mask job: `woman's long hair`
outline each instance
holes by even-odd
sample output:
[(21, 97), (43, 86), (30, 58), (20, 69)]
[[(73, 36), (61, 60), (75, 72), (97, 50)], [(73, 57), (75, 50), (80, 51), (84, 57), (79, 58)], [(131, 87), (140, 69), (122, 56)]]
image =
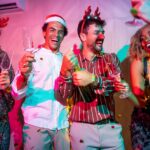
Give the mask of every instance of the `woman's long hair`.
[(146, 28), (150, 28), (150, 25), (148, 24), (145, 25), (136, 32), (131, 38), (129, 51), (129, 55), (132, 61), (132, 59), (139, 59), (140, 59), (140, 60), (146, 56), (146, 52), (145, 51), (142, 47), (141, 43), (141, 39), (142, 31)]

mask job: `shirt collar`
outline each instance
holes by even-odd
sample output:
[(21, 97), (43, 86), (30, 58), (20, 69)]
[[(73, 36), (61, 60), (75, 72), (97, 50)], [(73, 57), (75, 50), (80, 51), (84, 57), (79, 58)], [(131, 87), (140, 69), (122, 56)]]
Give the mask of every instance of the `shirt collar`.
[[(98, 60), (97, 59), (102, 57), (104, 54), (105, 53), (101, 54), (97, 54), (93, 57), (92, 61)], [(80, 53), (79, 53), (82, 59), (82, 61), (90, 61), (87, 59), (86, 58), (83, 54), (81, 49)]]

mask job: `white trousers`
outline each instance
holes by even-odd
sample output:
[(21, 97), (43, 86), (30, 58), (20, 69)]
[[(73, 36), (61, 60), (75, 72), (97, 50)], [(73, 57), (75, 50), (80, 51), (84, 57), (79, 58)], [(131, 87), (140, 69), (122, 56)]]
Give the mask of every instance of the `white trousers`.
[(59, 130), (51, 130), (43, 128), (41, 128), (27, 124), (25, 124), (23, 130), (24, 146), (24, 150), (57, 150), (70, 150), (70, 142), (68, 130), (67, 128)]
[(90, 124), (85, 123), (81, 123), (73, 122), (71, 126), (70, 133), (70, 138), (71, 142), (72, 150), (125, 150), (124, 143), (124, 141), (121, 134), (122, 130), (122, 126), (119, 124), (114, 123), (110, 123), (102, 125)]

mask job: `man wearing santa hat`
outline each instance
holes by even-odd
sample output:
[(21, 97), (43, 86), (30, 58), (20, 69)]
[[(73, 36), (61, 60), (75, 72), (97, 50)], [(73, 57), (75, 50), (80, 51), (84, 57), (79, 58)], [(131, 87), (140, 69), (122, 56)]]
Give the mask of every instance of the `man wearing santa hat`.
[(70, 144), (68, 132), (68, 119), (67, 112), (64, 106), (57, 101), (54, 95), (54, 84), (55, 80), (59, 75), (61, 65), (62, 61), (62, 55), (59, 50), (62, 41), (67, 34), (67, 28), (65, 20), (61, 16), (54, 14), (46, 17), (45, 23), (42, 28), (45, 41), (45, 43), (41, 45), (38, 49), (33, 49), (33, 52), (26, 52), (19, 62), (19, 70), (13, 82), (12, 87), (12, 92), (16, 100), (23, 98), (25, 99), (22, 107), (24, 118), (23, 139), (24, 137), (24, 149), (27, 150), (33, 149), (36, 150), (46, 150), (50, 149), (61, 150), (70, 150)]

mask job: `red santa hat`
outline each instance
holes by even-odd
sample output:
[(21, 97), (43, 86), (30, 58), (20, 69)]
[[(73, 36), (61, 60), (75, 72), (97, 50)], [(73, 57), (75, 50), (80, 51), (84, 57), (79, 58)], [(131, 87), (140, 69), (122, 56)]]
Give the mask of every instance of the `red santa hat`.
[(67, 28), (66, 22), (63, 17), (59, 16), (61, 15), (54, 14), (50, 14), (52, 15), (48, 15), (46, 18), (45, 23), (53, 22), (56, 21), (60, 23), (65, 27)]

